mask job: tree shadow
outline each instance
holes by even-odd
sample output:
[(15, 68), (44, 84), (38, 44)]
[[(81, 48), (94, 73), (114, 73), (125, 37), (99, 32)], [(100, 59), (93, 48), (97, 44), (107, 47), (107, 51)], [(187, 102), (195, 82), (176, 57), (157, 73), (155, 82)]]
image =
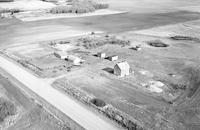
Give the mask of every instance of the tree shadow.
[(93, 54), (93, 56), (98, 57), (98, 54)]
[(111, 58), (108, 56), (104, 58), (107, 60), (109, 60)]
[(114, 69), (109, 67), (105, 68), (103, 70), (111, 74), (114, 74)]
[(138, 50), (134, 47), (132, 47), (128, 49), (134, 50)]

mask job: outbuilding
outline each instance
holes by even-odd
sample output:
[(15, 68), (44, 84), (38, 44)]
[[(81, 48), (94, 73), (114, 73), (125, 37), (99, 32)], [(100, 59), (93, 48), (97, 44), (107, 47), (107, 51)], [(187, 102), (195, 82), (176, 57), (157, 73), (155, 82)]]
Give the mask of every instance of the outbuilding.
[(68, 55), (66, 52), (62, 51), (56, 51), (58, 52), (54, 52), (54, 55), (59, 58), (64, 60), (67, 59)]
[(106, 57), (106, 53), (100, 52), (96, 55), (101, 58), (105, 58)]
[(118, 60), (118, 56), (116, 55), (114, 55), (107, 58), (111, 61), (115, 61)]
[(124, 77), (130, 74), (130, 65), (125, 61), (118, 63), (114, 66), (114, 74), (121, 77)]
[(140, 51), (141, 50), (141, 46), (137, 45), (138, 46), (133, 46), (132, 48), (133, 50)]
[(79, 65), (84, 61), (78, 57), (77, 57), (73, 55), (68, 55), (67, 58), (67, 60), (71, 62), (75, 65)]

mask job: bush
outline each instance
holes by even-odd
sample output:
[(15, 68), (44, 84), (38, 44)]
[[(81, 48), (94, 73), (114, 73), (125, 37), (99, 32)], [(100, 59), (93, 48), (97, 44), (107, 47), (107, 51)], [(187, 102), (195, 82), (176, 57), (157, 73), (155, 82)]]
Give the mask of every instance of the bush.
[(61, 6), (57, 6), (51, 9), (50, 12), (54, 14), (63, 13), (72, 13), (72, 8), (70, 6), (62, 5)]
[(4, 121), (5, 118), (12, 115), (16, 114), (16, 108), (13, 103), (10, 102), (2, 98), (0, 98), (0, 122)]
[(185, 36), (174, 36), (170, 37), (170, 39), (175, 40), (180, 40), (193, 41), (200, 41), (200, 39), (195, 37)]
[(98, 107), (103, 107), (107, 104), (102, 100), (97, 98), (95, 98), (91, 100), (91, 103)]
[(78, 39), (79, 44), (80, 43), (84, 43), (82, 45), (87, 49), (91, 49), (96, 48), (102, 46), (106, 44), (112, 44), (124, 46), (129, 46), (131, 44), (130, 41), (129, 41), (118, 39), (115, 37), (105, 37), (101, 38), (103, 37), (99, 38), (87, 37), (86, 38), (82, 38)]
[(166, 47), (170, 46), (166, 44), (160, 40), (151, 40), (153, 41), (148, 41), (147, 44), (154, 47)]
[(118, 39), (116, 37), (112, 37), (108, 39), (108, 43), (111, 44), (119, 45), (124, 46), (129, 46), (131, 44), (130, 41), (129, 41)]
[(50, 10), (50, 12), (55, 14), (58, 13), (86, 13), (95, 11), (97, 9), (103, 9), (108, 8), (108, 4), (99, 4), (95, 2), (88, 0), (78, 1), (80, 0), (75, 0), (71, 3), (73, 4), (69, 6), (70, 5), (64, 5), (55, 7)]
[(15, 0), (0, 0), (0, 2), (13, 2)]
[(102, 4), (94, 2), (91, 1), (91, 2), (93, 6), (96, 10), (99, 9), (104, 9), (109, 8), (109, 4)]
[(91, 3), (91, 2), (87, 0), (82, 0), (84, 1), (78, 1), (74, 2), (72, 6), (73, 10), (72, 12), (75, 13), (86, 13), (95, 11), (95, 9)]
[(192, 68), (188, 68), (184, 69), (185, 74), (186, 73), (185, 77), (186, 75), (186, 81), (188, 81), (188, 85), (187, 87), (189, 90), (188, 97), (192, 97), (197, 90), (199, 89), (200, 83), (200, 68), (190, 67)]

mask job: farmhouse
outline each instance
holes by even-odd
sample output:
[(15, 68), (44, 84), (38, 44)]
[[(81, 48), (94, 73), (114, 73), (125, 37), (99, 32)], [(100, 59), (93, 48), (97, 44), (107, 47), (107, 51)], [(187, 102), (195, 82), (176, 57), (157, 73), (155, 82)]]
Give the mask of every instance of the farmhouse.
[(54, 52), (54, 55), (59, 58), (62, 59), (67, 59), (68, 55), (66, 52), (62, 51), (56, 51), (58, 52)]
[(130, 74), (130, 65), (125, 61), (118, 63), (114, 66), (114, 74), (121, 77), (124, 77)]
[(105, 58), (106, 57), (106, 53), (104, 53), (100, 52), (96, 55), (101, 58)]
[(72, 55), (68, 55), (66, 59), (71, 62), (75, 65), (79, 65), (84, 61), (78, 57)]
[(118, 60), (118, 56), (116, 55), (114, 55), (107, 58), (111, 61), (115, 61)]

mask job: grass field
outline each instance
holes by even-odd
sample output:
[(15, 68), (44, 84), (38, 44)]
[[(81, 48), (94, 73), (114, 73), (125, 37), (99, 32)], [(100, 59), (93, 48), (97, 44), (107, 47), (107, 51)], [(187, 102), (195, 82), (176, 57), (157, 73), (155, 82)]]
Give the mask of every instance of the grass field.
[[(198, 43), (195, 41), (190, 41), (174, 40), (167, 36), (163, 37), (156, 36), (151, 34), (147, 35), (139, 32), (129, 31), (117, 35), (117, 38), (126, 40), (130, 40), (130, 44), (125, 45), (115, 44), (105, 44), (98, 46), (98, 44), (90, 48), (84, 47), (86, 40), (79, 40), (88, 37), (102, 39), (107, 36), (105, 34), (87, 35), (64, 39), (67, 41), (66, 48), (70, 47), (73, 50), (64, 50), (74, 55), (81, 56), (85, 61), (84, 65), (69, 71), (59, 66), (68, 66), (68, 62), (57, 58), (53, 54), (56, 48), (51, 46), (50, 42), (43, 42), (26, 45), (21, 45), (10, 47), (6, 51), (15, 56), (28, 61), (31, 64), (41, 69), (40, 73), (42, 76), (47, 78), (52, 77), (57, 77), (50, 82), (56, 81), (56, 86), (54, 82), (53, 85), (59, 88), (59, 86), (72, 87), (76, 89), (103, 100), (108, 104), (109, 104), (138, 121), (143, 123), (143, 127), (155, 129), (159, 127), (157, 126), (167, 129), (171, 127), (177, 129), (189, 127), (183, 123), (178, 125), (176, 123), (180, 121), (172, 116), (170, 112), (176, 109), (175, 105), (182, 104), (188, 95), (190, 88), (187, 89), (187, 82), (186, 82), (183, 70), (188, 67), (195, 67), (199, 63), (198, 58), (199, 51), (197, 47)], [(124, 61), (125, 59), (130, 65), (133, 72), (135, 72), (124, 78), (120, 78), (114, 75), (111, 71), (106, 71), (109, 69), (113, 69), (114, 65), (120, 61)], [(115, 55), (119, 55), (119, 60), (112, 62), (107, 59), (101, 59), (95, 56), (98, 52), (105, 52), (107, 56)], [(153, 82), (160, 82), (164, 84), (158, 92), (155, 88), (147, 87)], [(153, 42), (158, 41), (166, 44), (168, 46), (160, 47), (155, 47), (150, 45), (149, 42)], [(136, 45), (140, 45), (142, 49), (141, 51), (136, 51), (130, 48)], [(174, 29), (170, 26), (167, 31), (178, 35), (178, 29), (174, 33)], [(177, 25), (172, 25), (180, 30), (186, 26)], [(156, 28), (152, 28), (154, 32), (158, 32)], [(156, 121), (159, 115), (160, 122)], [(194, 35), (199, 33), (194, 31)], [(34, 69), (33, 73), (38, 73)], [(194, 20), (191, 24), (195, 24)], [(55, 76), (62, 76), (60, 78)], [(185, 36), (187, 33), (185, 30)], [(70, 86), (67, 84), (73, 84)]]
[(6, 130), (20, 129), (27, 130), (34, 129), (41, 130), (45, 129), (52, 130), (58, 129), (56, 130), (69, 130), (70, 128), (65, 124), (58, 120), (52, 115), (45, 110), (42, 106), (38, 104), (33, 100), (26, 95), (25, 93), (20, 90), (12, 83), (6, 78), (1, 75), (0, 76), (0, 84), (1, 94), (0, 92), (1, 97), (5, 98), (8, 100), (12, 101), (17, 109), (17, 114), (12, 117), (10, 117), (2, 122), (1, 123), (1, 127)]
[[(179, 105), (181, 106), (184, 104), (187, 106), (185, 102), (190, 92), (190, 88), (187, 88), (187, 81), (184, 72), (185, 68), (198, 68), (199, 60), (198, 42), (194, 41), (174, 40), (169, 37), (161, 37), (153, 35), (145, 35), (135, 32), (130, 31), (130, 32), (121, 33), (118, 37), (129, 39), (131, 42), (131, 46), (106, 45), (88, 50), (90, 54), (84, 58), (89, 62), (89, 65), (79, 70), (70, 72), (60, 79), (58, 79), (55, 85), (59, 88), (59, 82), (61, 86), (63, 86), (76, 89), (103, 100), (108, 104), (110, 104), (119, 110), (127, 114), (140, 122), (147, 128), (157, 129), (157, 127), (167, 128), (174, 127), (174, 129), (186, 129), (192, 126), (192, 127), (199, 128), (199, 126), (193, 125), (191, 123), (187, 124), (179, 119), (185, 115), (177, 115), (178, 119), (173, 116), (171, 112), (176, 110)], [(119, 78), (106, 68), (112, 69), (116, 63), (125, 59), (130, 65), (134, 73), (124, 78)], [(163, 83), (162, 91), (161, 93), (155, 92), (144, 87), (144, 83), (148, 85), (152, 81), (159, 81)], [(100, 59), (94, 56), (92, 56), (98, 52), (104, 52), (108, 55), (118, 55), (120, 60), (112, 62), (106, 59)], [(160, 40), (169, 46), (163, 47), (155, 47), (148, 45), (149, 41), (155, 41)], [(137, 52), (130, 47), (139, 44), (142, 46), (142, 50)], [(175, 33), (172, 29), (167, 28), (166, 30), (178, 35), (178, 29)], [(185, 27), (178, 24), (173, 26), (179, 29), (180, 27), (186, 29)], [(198, 89), (193, 89), (196, 91), (191, 95), (198, 95)], [(158, 116), (165, 120), (160, 122), (157, 120)], [(178, 112), (174, 112), (174, 114), (184, 114), (178, 109)], [(192, 119), (198, 123), (199, 119)], [(193, 33), (198, 35), (198, 31)], [(194, 102), (198, 100), (198, 98), (193, 100)], [(187, 31), (185, 31), (185, 35), (187, 35)], [(184, 112), (188, 110), (185, 108)], [(198, 112), (194, 114), (197, 116)], [(96, 60), (91, 60), (96, 58)], [(181, 124), (176, 124), (181, 122)]]
[[(194, 20), (198, 19), (200, 17), (199, 13), (183, 11), (174, 12), (149, 14), (148, 13), (144, 14), (135, 14), (131, 13), (114, 15), (104, 16), (97, 16), (85, 18), (58, 19), (41, 21), (23, 23), (21, 22), (16, 22), (11, 26), (7, 25), (3, 26), (0, 26), (0, 38), (1, 46), (5, 48), (5, 45), (19, 44), (23, 43), (27, 44), (36, 41), (40, 41), (51, 40), (68, 37), (66, 34), (73, 36), (72, 34), (76, 34), (80, 32), (82, 33), (94, 31), (102, 31), (114, 33), (121, 33), (119, 32), (138, 30), (150, 28), (164, 25), (173, 24)], [(72, 31), (74, 33), (69, 33), (68, 30)]]
[[(199, 95), (200, 91), (199, 86), (199, 47), (199, 42), (200, 14), (198, 9), (199, 1), (191, 0), (169, 0), (155, 1), (143, 0), (142, 2), (138, 0), (125, 0), (123, 1), (109, 0), (110, 8), (129, 12), (125, 14), (121, 14), (75, 18), (67, 18), (27, 22), (23, 22), (16, 19), (0, 19), (0, 48), (21, 59), (26, 60), (30, 63), (31, 67), (35, 67), (40, 70), (46, 71), (40, 72), (48, 83), (53, 83), (52, 86), (56, 88), (64, 87), (70, 90), (77, 90), (75, 95), (82, 92), (86, 95), (103, 100), (107, 105), (103, 109), (110, 105), (131, 118), (139, 122), (146, 128), (153, 129), (157, 129), (196, 130), (200, 129)], [(57, 39), (65, 39), (70, 40), (71, 37), (78, 39), (81, 34), (88, 34), (94, 31), (99, 31), (110, 34), (122, 39), (128, 40), (132, 43), (127, 46), (114, 45), (106, 44), (98, 47), (84, 48), (81, 44), (69, 53), (82, 57), (86, 62), (80, 67), (75, 68), (70, 71), (67, 68), (71, 66), (65, 61), (58, 59), (52, 54), (57, 48), (50, 47), (48, 43)], [(28, 109), (30, 102), (26, 97), (21, 100), (26, 103), (21, 108), (27, 112), (18, 123), (23, 122), (28, 123), (23, 118), (29, 118), (32, 124), (31, 128), (36, 129), (40, 126), (47, 130), (56, 120), (49, 120), (49, 115), (41, 108), (31, 102), (31, 108)], [(120, 61), (125, 60), (129, 63), (133, 72), (135, 72), (121, 79), (112, 73), (114, 65)], [(112, 62), (107, 59), (101, 59), (95, 56), (98, 52), (105, 52), (108, 56), (115, 55), (119, 55), (119, 60)], [(155, 82), (164, 84), (159, 92), (151, 89), (152, 82)], [(154, 47), (150, 42), (160, 41), (166, 45), (166, 47)], [(189, 39), (175, 40), (171, 36), (187, 37)], [(141, 45), (142, 50), (138, 51), (131, 49), (136, 45)], [(17, 94), (8, 88), (11, 88), (7, 87), (3, 91), (11, 91), (14, 96)], [(21, 127), (21, 125), (13, 125), (10, 129)], [(36, 124), (43, 118), (45, 123)], [(60, 129), (56, 126), (51, 126), (55, 129)], [(71, 45), (77, 44), (76, 40)], [(35, 125), (31, 121), (36, 121)], [(33, 68), (31, 72), (35, 73)], [(59, 89), (64, 93), (66, 91)]]

